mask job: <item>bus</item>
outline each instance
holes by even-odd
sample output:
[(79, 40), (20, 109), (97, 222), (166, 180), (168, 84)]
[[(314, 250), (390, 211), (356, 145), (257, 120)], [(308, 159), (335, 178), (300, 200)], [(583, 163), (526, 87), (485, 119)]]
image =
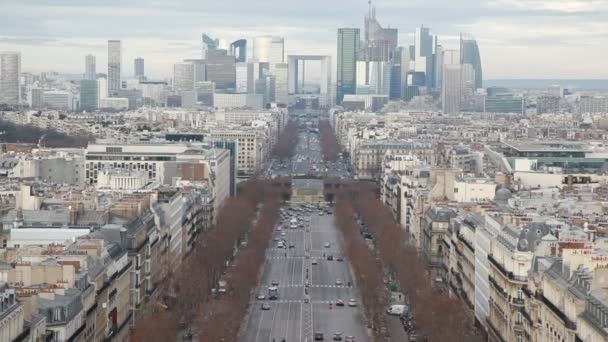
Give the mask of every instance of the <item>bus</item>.
[(271, 300), (278, 300), (279, 298), (278, 287), (274, 286), (268, 288), (268, 299)]

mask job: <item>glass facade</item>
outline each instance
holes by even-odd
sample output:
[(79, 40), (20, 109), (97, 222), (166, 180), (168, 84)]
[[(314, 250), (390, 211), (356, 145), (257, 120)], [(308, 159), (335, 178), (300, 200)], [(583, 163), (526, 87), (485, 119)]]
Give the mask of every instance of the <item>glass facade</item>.
[(360, 30), (357, 28), (342, 28), (338, 30), (337, 49), (337, 103), (340, 104), (343, 99), (345, 94), (355, 94), (356, 90), (356, 73), (357, 51), (359, 50), (360, 42)]
[(80, 107), (82, 110), (91, 111), (98, 109), (98, 82), (95, 80), (81, 80), (80, 85)]
[(475, 86), (477, 89), (483, 87), (483, 78), (481, 60), (478, 45), (476, 41), (471, 37), (461, 35), (460, 40), (460, 64), (472, 64), (475, 72)]

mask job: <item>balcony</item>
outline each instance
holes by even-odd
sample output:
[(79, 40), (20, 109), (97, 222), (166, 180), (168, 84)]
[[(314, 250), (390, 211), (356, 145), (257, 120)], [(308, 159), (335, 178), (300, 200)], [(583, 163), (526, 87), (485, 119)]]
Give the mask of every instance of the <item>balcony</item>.
[(511, 298), (510, 303), (511, 304), (517, 307), (523, 307), (525, 303), (523, 298)]
[(524, 331), (524, 328), (523, 321), (519, 321), (517, 320), (513, 322), (513, 329), (516, 331)]
[(528, 277), (514, 275), (514, 273), (509, 271), (505, 269), (505, 267), (496, 260), (494, 259), (492, 255), (488, 255), (488, 258), (491, 264), (506, 278), (507, 278), (512, 281), (520, 282), (528, 284), (527, 283)]

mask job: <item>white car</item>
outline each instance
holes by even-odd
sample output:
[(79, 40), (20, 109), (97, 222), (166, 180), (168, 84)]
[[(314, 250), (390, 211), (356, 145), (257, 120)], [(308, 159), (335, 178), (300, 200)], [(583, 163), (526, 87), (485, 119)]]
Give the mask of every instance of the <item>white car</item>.
[(325, 243), (324, 246), (326, 248), (330, 248), (331, 247), (330, 243)]
[(348, 306), (351, 307), (356, 307), (357, 305), (357, 301), (354, 299), (350, 299), (348, 302)]
[(336, 283), (334, 284), (339, 286), (343, 284), (342, 280), (339, 278), (337, 278), (335, 282)]
[(266, 298), (267, 297), (263, 294), (259, 294), (256, 298), (259, 300), (265, 300)]

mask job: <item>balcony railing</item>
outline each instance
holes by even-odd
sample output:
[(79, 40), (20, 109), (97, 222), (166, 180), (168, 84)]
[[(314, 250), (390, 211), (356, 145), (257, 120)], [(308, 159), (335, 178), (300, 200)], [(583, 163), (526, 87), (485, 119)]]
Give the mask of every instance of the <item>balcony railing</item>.
[(528, 278), (527, 276), (522, 276), (514, 275), (514, 273), (505, 269), (505, 267), (496, 260), (494, 259), (492, 255), (488, 255), (488, 258), (490, 262), (495, 268), (499, 270), (502, 275), (510, 280), (514, 281), (523, 282), (527, 282)]
[(510, 303), (516, 306), (523, 307), (525, 303), (523, 298), (512, 297), (510, 301)]

